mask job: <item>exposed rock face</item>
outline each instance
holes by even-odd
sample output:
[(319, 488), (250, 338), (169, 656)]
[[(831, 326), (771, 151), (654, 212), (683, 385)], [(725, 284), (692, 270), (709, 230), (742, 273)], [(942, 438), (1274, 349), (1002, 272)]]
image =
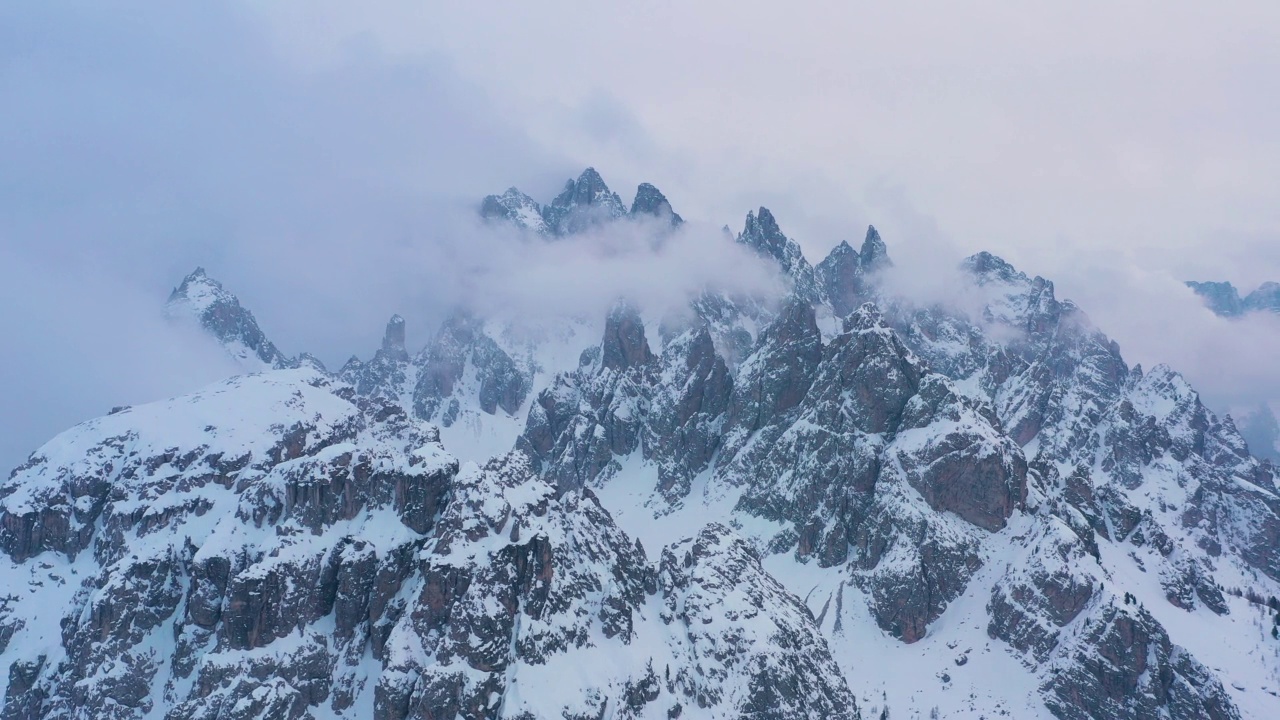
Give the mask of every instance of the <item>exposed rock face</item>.
[(1201, 282), (1189, 281), (1185, 284), (1202, 298), (1207, 306), (1215, 313), (1222, 316), (1237, 316), (1243, 313), (1243, 302), (1236, 287), (1228, 282)]
[(755, 352), (739, 365), (733, 393), (725, 421), (725, 457), (735, 456), (756, 431), (769, 425), (799, 405), (808, 391), (823, 353), (821, 334), (817, 326), (813, 307), (801, 301), (795, 300), (786, 305), (778, 317), (762, 331)]
[(394, 315), (388, 322), (381, 347), (370, 361), (362, 362), (357, 358), (352, 358), (338, 373), (339, 377), (355, 386), (357, 393), (399, 402), (403, 399), (405, 387), (411, 371), (408, 353), (405, 348), (405, 321), (400, 315)]
[[(761, 334), (759, 347), (731, 379), (705, 327), (689, 331), (667, 343), (656, 375), (637, 317), (615, 311), (608, 321), (601, 357), (615, 360), (589, 363), (540, 396), (521, 444), (538, 462), (539, 470), (567, 490), (606, 480), (618, 470), (618, 457), (634, 451), (634, 437), (646, 437), (645, 455), (659, 465), (659, 491), (669, 503), (678, 503), (717, 451), (719, 481), (746, 489), (739, 506), (744, 512), (791, 524), (798, 536), (797, 556), (831, 566), (851, 562), (868, 591), (876, 598), (877, 617), (886, 629), (909, 641), (917, 640), (978, 567), (977, 530), (997, 531), (1026, 497), (1026, 464), (1017, 446), (1000, 435), (993, 416), (951, 390), (945, 378), (927, 372), (870, 305), (847, 322), (846, 331), (824, 348), (811, 306), (795, 301)], [(934, 511), (952, 512), (959, 522), (932, 519)]]
[(209, 277), (203, 268), (195, 268), (170, 295), (166, 307), (166, 314), (175, 319), (192, 319), (224, 345), (229, 353), (238, 360), (260, 367), (286, 367), (290, 362), (271, 342), (259, 327), (252, 313), (243, 307), (236, 296), (225, 290), (219, 282)]
[(388, 322), (381, 347), (382, 351), (407, 359), (408, 355), (405, 344), (405, 319), (398, 314), (392, 316)]
[(860, 263), (865, 274), (870, 275), (892, 265), (888, 255), (887, 246), (874, 226), (869, 226), (859, 253)]
[[(799, 717), (855, 718), (860, 716), (838, 668), (825, 650), (826, 642), (812, 622), (808, 609), (765, 572), (750, 547), (723, 525), (709, 525), (695, 537), (663, 550), (659, 580), (664, 596), (663, 620), (689, 639), (690, 666), (710, 669), (703, 677), (678, 672), (670, 680), (701, 706), (729, 702), (745, 717), (785, 719)], [(738, 614), (742, 629), (729, 639), (718, 624), (726, 609)], [(744, 686), (733, 683), (734, 674), (748, 674), (749, 680)], [(747, 654), (737, 651), (741, 647), (751, 648)]]
[[(928, 624), (963, 590), (970, 574), (979, 566), (974, 528), (995, 532), (1025, 499), (1027, 467), (1018, 448), (1000, 434), (992, 418), (957, 394), (943, 377), (927, 372), (869, 304), (846, 322), (846, 330), (825, 348), (803, 400), (784, 421), (771, 423), (754, 435), (720, 471), (725, 480), (748, 484), (739, 506), (748, 512), (792, 523), (799, 534), (796, 553), (802, 560), (812, 555), (824, 567), (850, 562), (857, 578), (873, 597), (872, 610), (881, 627), (908, 642), (921, 638)], [(934, 512), (952, 512), (962, 523), (935, 516)]]
[(476, 399), (480, 410), (491, 415), (500, 409), (507, 414), (514, 414), (521, 408), (530, 390), (532, 372), (520, 367), (488, 334), (479, 320), (465, 313), (457, 313), (448, 319), (432, 342), (413, 360), (418, 372), (412, 393), (414, 413), (422, 418), (436, 420), (447, 427), (457, 420), (457, 396), (463, 382), (471, 385), (465, 394)]
[[(841, 332), (821, 331), (813, 303), (796, 292), (779, 310), (751, 315), (768, 323), (722, 376), (714, 349), (741, 348), (724, 329), (747, 316), (732, 300), (701, 297), (695, 304), (696, 323), (663, 330), (656, 372), (632, 331), (607, 340), (610, 374), (601, 373), (603, 349), (584, 355), (583, 368), (558, 380), (521, 441), (537, 445), (543, 476), (608, 487), (631, 455), (631, 429), (640, 426), (642, 456), (657, 468), (657, 513), (688, 505), (695, 477), (710, 477), (711, 496), (736, 493), (735, 517), (776, 522), (777, 534), (757, 537), (758, 547), (845, 574), (877, 624), (888, 634), (910, 643), (925, 637), (936, 619), (965, 594), (988, 556), (1010, 541), (1008, 525), (1023, 511), (1019, 542), (1031, 526), (1036, 544), (995, 587), (987, 604), (989, 634), (1020, 654), (1041, 680), (1050, 711), (1065, 717), (1072, 689), (1109, 682), (1100, 666), (1085, 663), (1075, 628), (1096, 620), (1099, 606), (1119, 596), (1106, 592), (1099, 543), (1121, 543), (1148, 553), (1171, 605), (1227, 613), (1230, 603), (1213, 579), (1212, 554), (1227, 546), (1241, 547), (1240, 561), (1262, 571), (1267, 547), (1274, 520), (1271, 471), (1251, 459), (1231, 424), (1217, 420), (1193, 398), (1177, 400), (1180, 385), (1161, 369), (1148, 375), (1126, 366), (1115, 344), (1092, 327), (1078, 308), (1055, 297), (1052, 282), (1028, 277), (993, 255), (979, 253), (962, 266), (982, 309), (922, 308), (883, 295), (870, 278), (889, 263), (881, 238), (871, 229), (862, 251), (839, 246), (815, 274), (818, 290), (835, 315), (848, 315)], [(1124, 712), (1237, 712), (1229, 696), (1211, 686), (1193, 697), (1173, 684), (1150, 705), (1130, 704)], [(738, 238), (791, 271), (792, 245), (764, 210)], [(1213, 678), (1182, 649), (1169, 651), (1171, 673)], [(670, 427), (696, 415), (699, 432), (672, 442)], [(1151, 509), (1149, 483), (1180, 488)], [(1154, 479), (1155, 469), (1174, 467), (1188, 479)], [(1071, 682), (1049, 682), (1068, 664), (1079, 671)], [(1228, 531), (1221, 519), (1229, 514), (1253, 519)], [(875, 302), (852, 311), (847, 304), (864, 297)], [(845, 596), (832, 591), (822, 613)]]
[(563, 191), (543, 211), (547, 225), (555, 235), (571, 235), (623, 217), (627, 210), (618, 195), (610, 190), (595, 168), (587, 168), (577, 179), (568, 181)]
[(725, 362), (716, 352), (710, 332), (705, 326), (686, 332), (669, 342), (662, 355), (662, 365), (649, 410), (649, 420), (642, 444), (645, 457), (655, 461), (659, 470), (659, 490), (668, 503), (677, 503), (688, 494), (694, 477), (708, 467), (720, 444), (720, 433), (733, 389), (732, 377)]
[(535, 467), (563, 491), (580, 489), (615, 472), (620, 467), (614, 457), (628, 455), (639, 448), (657, 363), (649, 348), (642, 321), (633, 309), (621, 305), (610, 312), (601, 346), (584, 351), (579, 370), (556, 377), (552, 386), (538, 395), (530, 409), (526, 429), (516, 444), (534, 460)]
[(840, 317), (847, 316), (869, 299), (859, 254), (847, 242), (841, 241), (815, 269), (816, 280), (822, 292), (831, 304), (836, 315)]
[(1231, 720), (1241, 717), (1219, 681), (1181, 647), (1171, 644), (1165, 630), (1142, 608), (1117, 604), (1113, 598), (1092, 612), (1071, 649), (1054, 660), (1059, 671), (1045, 683), (1048, 707), (1057, 717), (1071, 720), (1093, 718), (1154, 718)]
[(638, 217), (651, 216), (667, 223), (673, 228), (681, 225), (685, 222), (679, 215), (675, 213), (668, 199), (654, 186), (648, 183), (642, 183), (638, 188), (629, 213), (631, 217)]
[[(173, 717), (303, 717), (308, 707), (349, 694), (356, 664), (367, 636), (383, 617), (363, 611), (372, 590), (362, 574), (373, 568), (372, 548), (343, 536), (367, 523), (391, 523), (389, 536), (411, 545), (432, 530), (458, 463), (441, 451), (431, 428), (414, 423), (398, 406), (361, 398), (312, 371), (298, 370), (236, 378), (195, 396), (131, 409), (74, 428), (41, 449), (3, 486), (0, 545), (12, 561), (62, 564), (57, 585), (69, 583), (64, 573), (88, 573), (89, 580), (71, 598), (56, 661), (45, 662), (26, 682), (9, 685), (5, 713), (11, 717), (78, 717), (78, 708), (95, 707), (98, 717), (133, 718), (171, 701)], [(336, 637), (313, 624), (336, 611)], [(55, 552), (66, 560), (40, 560)]]
[(513, 187), (501, 195), (489, 195), (483, 199), (480, 209), (480, 216), (486, 220), (506, 222), (516, 226), (545, 236), (552, 232), (543, 216), (544, 209), (529, 196)]
[(1236, 317), (1255, 312), (1263, 312), (1280, 313), (1280, 282), (1266, 282), (1242, 298), (1237, 288), (1229, 282), (1219, 282), (1215, 281), (1203, 282), (1189, 281), (1185, 284), (1202, 298), (1206, 306), (1216, 314), (1226, 317)]
[[(891, 261), (874, 227), (858, 250), (843, 242), (815, 269), (763, 208), (737, 236), (791, 279), (786, 297), (739, 297), (708, 289), (654, 323), (625, 301), (606, 313), (534, 329), (456, 312), (420, 352), (405, 347), (405, 321), (394, 316), (373, 359), (348, 363), (335, 378), (303, 355), (286, 369), (235, 379), (183, 399), (117, 410), (50, 441), (0, 488), (0, 649), (7, 663), (2, 717), (150, 717), (601, 718), (858, 717), (854, 694), (880, 704), (872, 715), (991, 717), (1253, 718), (1280, 715), (1270, 596), (1280, 597), (1280, 493), (1271, 464), (1257, 460), (1231, 418), (1216, 416), (1173, 369), (1127, 367), (1116, 345), (1047, 282), (982, 252), (959, 267), (964, 306), (922, 305), (876, 281)], [(553, 238), (625, 223), (661, 242), (680, 221), (657, 188), (642, 184), (629, 212), (591, 169), (546, 207), (515, 190), (484, 200), (482, 214)]]
[(674, 230), (685, 222), (660, 190), (650, 183), (640, 183), (629, 211), (617, 194), (611, 191), (599, 173), (593, 168), (588, 168), (576, 179), (568, 180), (562, 192), (548, 204), (542, 205), (529, 196), (513, 187), (501, 195), (489, 195), (482, 201), (479, 212), (485, 220), (510, 224), (515, 227), (551, 239), (573, 235), (606, 226), (623, 218), (657, 220), (660, 225)]
[[(807, 608), (767, 575), (745, 543), (720, 526), (706, 529), (694, 541), (663, 551), (660, 569), (616, 525), (590, 492), (560, 492), (534, 475), (527, 457), (517, 452), (465, 469), (441, 449), (433, 430), (386, 401), (365, 398), (313, 372), (299, 370), (237, 378), (190, 397), (127, 410), (77, 427), (45, 446), (5, 484), (0, 507), (6, 563), (44, 563), (57, 571), (31, 587), (65, 586), (68, 603), (54, 654), (27, 654), (61, 617), (33, 610), (39, 595), (22, 598), (16, 610), (34, 622), (13, 634), (4, 718), (83, 717), (136, 718), (157, 712), (173, 718), (312, 718), (598, 717), (608, 707), (615, 717), (859, 717), (853, 698)], [(89, 573), (78, 592), (66, 575)], [(256, 410), (245, 423), (237, 413), (249, 404)], [(571, 687), (561, 681), (571, 674), (582, 679)]]
[(1242, 300), (1242, 308), (1244, 312), (1266, 311), (1275, 313), (1280, 311), (1280, 283), (1274, 282), (1265, 282)]
[(761, 255), (776, 260), (783, 272), (791, 278), (794, 284), (793, 293), (804, 302), (813, 303), (820, 299), (820, 295), (812, 266), (804, 257), (798, 244), (783, 234), (774, 216), (767, 208), (761, 207), (757, 213), (748, 213), (743, 231), (736, 237), (738, 242), (751, 248)]
[(866, 302), (876, 298), (876, 276), (883, 270), (892, 265), (888, 255), (887, 247), (874, 227), (869, 225), (861, 252), (856, 251), (846, 242), (841, 242), (815, 269), (815, 274), (821, 293), (838, 317), (845, 317)]

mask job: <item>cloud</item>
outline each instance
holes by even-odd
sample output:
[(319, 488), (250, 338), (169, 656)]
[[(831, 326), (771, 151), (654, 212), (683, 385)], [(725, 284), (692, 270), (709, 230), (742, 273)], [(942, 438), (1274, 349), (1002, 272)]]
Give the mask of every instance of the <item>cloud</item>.
[[(275, 24), (282, 16), (248, 4), (144, 4), (127, 13), (90, 3), (10, 5), (0, 9), (0, 151), (5, 167), (0, 187), (0, 256), (5, 311), (0, 331), (22, 349), (0, 375), (9, 400), (1, 417), (0, 463), (10, 467), (55, 432), (112, 407), (171, 396), (233, 372), (216, 347), (162, 323), (160, 310), (170, 288), (200, 264), (254, 311), (265, 331), (286, 354), (309, 351), (333, 365), (376, 348), (387, 316), (397, 312), (409, 318), (413, 343), (422, 344), (444, 314), (460, 303), (495, 312), (599, 312), (619, 294), (656, 306), (710, 284), (731, 288), (772, 288), (778, 279), (761, 263), (711, 229), (693, 224), (656, 245), (638, 223), (547, 245), (477, 222), (478, 198), (514, 183), (547, 198), (580, 169), (526, 136), (518, 118), (508, 118), (437, 54), (386, 55), (375, 36), (348, 38), (321, 62), (297, 49)], [(603, 94), (580, 118), (586, 131), (602, 138), (624, 132), (632, 144), (645, 141)]]
[(625, 220), (574, 236), (551, 241), (491, 229), (473, 234), (473, 243), (453, 247), (445, 265), (458, 284), (457, 298), (486, 316), (533, 319), (581, 315), (588, 317), (602, 316), (611, 304), (621, 297), (656, 315), (679, 310), (704, 289), (769, 298), (780, 296), (786, 288), (776, 265), (733, 241), (719, 228), (701, 223), (687, 223), (673, 232), (663, 227), (661, 221)]
[[(1277, 5), (1259, 2), (1015, 6), (996, 2), (916, 8), (839, 3), (805, 14), (775, 3), (710, 2), (627, 7), (559, 0), (532, 5), (300, 2), (134, 5), (127, 11), (84, 1), (0, 5), (0, 249), (5, 266), (5, 336), (26, 338), (2, 386), (16, 399), (0, 417), (10, 447), (33, 447), (54, 431), (114, 404), (138, 402), (174, 392), (188, 363), (194, 379), (218, 373), (195, 344), (161, 371), (121, 349), (102, 353), (46, 333), (78, 327), (104, 346), (164, 347), (147, 313), (189, 269), (201, 264), (239, 295), (282, 351), (313, 351), (330, 364), (375, 347), (388, 314), (406, 315), (413, 344), (420, 344), (451, 304), (531, 309), (591, 306), (622, 292), (660, 305), (706, 282), (765, 287), (772, 280), (714, 229), (766, 204), (815, 263), (842, 238), (857, 244), (868, 221), (880, 228), (907, 282), (926, 292), (963, 257), (984, 248), (1057, 282), (1059, 295), (1076, 299), (1134, 360), (1170, 362), (1222, 403), (1270, 388), (1274, 330), (1265, 319), (1229, 324), (1202, 312), (1179, 283), (1183, 279), (1229, 279), (1245, 287), (1280, 277), (1280, 169)], [(660, 186), (691, 226), (657, 249), (624, 232), (539, 247), (474, 224), (476, 199), (514, 184), (544, 199), (590, 163), (622, 190), (644, 180)], [(97, 331), (125, 327), (116, 343)], [(94, 377), (94, 393), (71, 388)]]
[(4, 392), (3, 412), (0, 416), (0, 456), (6, 472), (44, 441), (78, 421), (106, 414), (112, 407), (172, 396), (237, 372), (237, 368), (208, 335), (163, 321), (154, 295), (100, 272), (92, 264), (62, 262), (56, 267), (44, 266), (4, 245), (0, 249), (0, 332), (5, 341), (4, 362), (0, 363), (0, 386)]
[(1147, 367), (1162, 362), (1183, 373), (1215, 411), (1228, 412), (1240, 407), (1254, 407), (1263, 401), (1280, 401), (1280, 316), (1260, 312), (1236, 319), (1223, 318), (1211, 313), (1181, 279), (1165, 271), (1126, 263), (1091, 265), (1065, 275), (1057, 285), (1059, 294), (1074, 298), (1101, 329), (1119, 342), (1126, 360)]
[(376, 344), (387, 315), (444, 303), (430, 279), (432, 241), (460, 230), (452, 219), (472, 211), (479, 195), (518, 180), (538, 185), (567, 171), (497, 112), (440, 57), (387, 58), (374, 43), (352, 45), (341, 58), (321, 66), (296, 63), (249, 5), (144, 3), (125, 11), (92, 3), (18, 3), (0, 7), (0, 230), (5, 296), (3, 332), (18, 357), (5, 363), (2, 462), (10, 466), (55, 431), (117, 405), (150, 400), (193, 388), (228, 369), (163, 334), (158, 318), (169, 289), (196, 265), (203, 265), (253, 308), (269, 335), (288, 353), (310, 350), (330, 362)]

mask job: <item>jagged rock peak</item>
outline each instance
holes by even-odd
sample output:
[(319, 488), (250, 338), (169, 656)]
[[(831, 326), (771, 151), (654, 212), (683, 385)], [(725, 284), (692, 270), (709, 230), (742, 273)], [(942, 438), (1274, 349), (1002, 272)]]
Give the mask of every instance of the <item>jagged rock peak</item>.
[(675, 213), (668, 199), (654, 185), (647, 183), (642, 183), (638, 187), (630, 212), (631, 217), (647, 215), (659, 218), (668, 218), (671, 226), (676, 227), (684, 223), (683, 219)]
[(1026, 280), (1026, 276), (1005, 260), (987, 251), (982, 251), (965, 259), (962, 263), (962, 268), (974, 276), (980, 285), (990, 281), (1014, 282), (1020, 280)]
[(845, 320), (843, 327), (844, 331), (856, 333), (875, 332), (892, 336), (893, 331), (887, 323), (879, 306), (873, 302), (866, 302)]
[(505, 221), (540, 234), (547, 234), (549, 229), (543, 215), (544, 209), (532, 198), (514, 187), (510, 187), (503, 195), (489, 195), (482, 200), (480, 211), (481, 217), (487, 220)]
[(773, 214), (766, 207), (760, 207), (757, 213), (748, 212), (743, 232), (739, 237), (738, 241), (781, 261), (785, 260), (788, 239), (782, 232)]
[(1221, 317), (1237, 317), (1247, 314), (1262, 311), (1280, 313), (1280, 283), (1272, 282), (1265, 282), (1249, 294), (1242, 297), (1239, 291), (1232, 283), (1223, 281), (1188, 281), (1184, 283), (1195, 292), (1209, 309)]
[(617, 209), (620, 216), (622, 208), (622, 203), (619, 197), (611, 191), (599, 173), (592, 167), (587, 167), (576, 180), (571, 179), (567, 181), (562, 192), (552, 203), (553, 207), (569, 208), (576, 206), (599, 206), (612, 210)]
[(400, 353), (406, 352), (405, 347), (405, 321), (403, 317), (398, 314), (394, 314), (389, 320), (386, 327), (382, 344), (382, 349), (387, 352)]
[(1280, 283), (1272, 282), (1265, 282), (1243, 300), (1242, 305), (1244, 311), (1249, 312), (1262, 310), (1280, 313)]
[(869, 225), (859, 256), (863, 270), (868, 273), (874, 272), (892, 265), (888, 255), (887, 248), (879, 233), (873, 225)]
[(558, 236), (571, 235), (626, 216), (626, 208), (619, 196), (610, 190), (600, 175), (594, 168), (589, 167), (576, 179), (567, 181), (562, 193), (543, 209), (542, 216), (551, 234)]
[(203, 266), (198, 266), (185, 277), (179, 285), (171, 291), (168, 302), (172, 303), (176, 300), (186, 300), (193, 303), (202, 302), (201, 307), (218, 299), (223, 295), (228, 295), (219, 281), (209, 277)]
[(1210, 281), (1206, 282), (1188, 281), (1185, 284), (1201, 297), (1207, 307), (1215, 313), (1221, 316), (1239, 316), (1243, 311), (1243, 305), (1239, 292), (1235, 286), (1229, 282), (1220, 282)]
[(774, 216), (767, 208), (761, 207), (756, 213), (748, 212), (743, 231), (737, 238), (737, 242), (751, 248), (761, 255), (776, 260), (784, 273), (790, 276), (794, 283), (793, 294), (809, 303), (818, 302), (822, 296), (813, 268), (805, 258), (799, 245), (782, 233)]
[(849, 244), (847, 240), (841, 240), (832, 250), (828, 255), (827, 260), (836, 257), (847, 257), (851, 256), (857, 258), (860, 254)]
[(844, 317), (857, 308), (862, 301), (866, 299), (867, 291), (862, 264), (858, 253), (847, 241), (841, 241), (815, 269), (816, 280), (823, 294), (831, 304), (837, 317)]
[(171, 293), (165, 307), (166, 315), (173, 319), (191, 319), (216, 338), (234, 358), (252, 365), (259, 362), (274, 367), (283, 367), (289, 364), (288, 360), (263, 333), (252, 313), (242, 306), (238, 298), (226, 290), (221, 283), (209, 276), (203, 267), (196, 267)]
[(637, 310), (628, 304), (619, 302), (611, 309), (607, 318), (602, 345), (601, 364), (604, 369), (621, 370), (649, 364), (655, 358), (646, 339), (644, 324)]

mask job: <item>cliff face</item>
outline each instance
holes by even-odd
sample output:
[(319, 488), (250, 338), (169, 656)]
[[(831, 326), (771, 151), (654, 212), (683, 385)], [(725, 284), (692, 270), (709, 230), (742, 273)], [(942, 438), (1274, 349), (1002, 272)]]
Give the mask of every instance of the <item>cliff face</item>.
[[(872, 228), (858, 251), (844, 242), (814, 267), (763, 207), (734, 239), (774, 263), (792, 290), (782, 301), (702, 293), (680, 319), (657, 322), (623, 300), (602, 317), (522, 329), (459, 311), (416, 353), (405, 347), (405, 319), (392, 317), (378, 352), (330, 374), (308, 361), (284, 361), (236, 299), (200, 271), (183, 282), (169, 306), (216, 318), (206, 329), (265, 369), (177, 399), (122, 410), (68, 430), (39, 449), (0, 486), (0, 650), (6, 664), (4, 717), (351, 718), (845, 718), (891, 716), (1112, 718), (1262, 718), (1280, 714), (1280, 659), (1269, 598), (1280, 595), (1280, 495), (1271, 465), (1254, 457), (1230, 418), (1217, 418), (1172, 368), (1129, 368), (1116, 345), (1047, 282), (984, 252), (961, 264), (974, 307), (921, 306), (883, 289), (890, 249)], [(676, 234), (683, 222), (657, 188), (642, 184), (630, 211), (590, 169), (546, 207), (514, 189), (483, 201), (484, 217), (513, 224), (537, 243), (628, 221)]]

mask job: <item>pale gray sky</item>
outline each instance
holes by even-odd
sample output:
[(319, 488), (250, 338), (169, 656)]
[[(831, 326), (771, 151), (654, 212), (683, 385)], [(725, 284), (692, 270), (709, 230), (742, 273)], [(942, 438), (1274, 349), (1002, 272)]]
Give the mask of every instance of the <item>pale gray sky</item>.
[[(903, 197), (964, 249), (991, 248), (1020, 263), (1063, 262), (1077, 249), (1170, 251), (1163, 263), (1186, 265), (1209, 243), (1229, 251), (1220, 270), (1252, 283), (1275, 274), (1280, 248), (1259, 268), (1254, 252), (1280, 230), (1280, 4), (1267, 2), (1009, 2), (810, 3), (696, 2), (608, 3), (553, 0), (539, 3), (391, 3), (375, 9), (338, 2), (272, 12), (268, 19), (293, 58), (312, 63), (339, 62), (356, 47), (369, 46), (393, 55), (443, 57), (545, 146), (628, 182), (652, 179), (693, 216), (735, 218), (764, 195), (795, 205), (795, 229), (853, 233), (867, 217), (891, 227)], [(819, 250), (830, 246), (830, 238), (804, 238)]]
[[(516, 184), (545, 200), (584, 165), (594, 165), (626, 200), (640, 181), (655, 182), (687, 219), (738, 229), (747, 210), (767, 204), (815, 262), (840, 239), (859, 239), (868, 221), (880, 227), (892, 254), (929, 272), (985, 248), (1052, 280), (1120, 341), (1130, 360), (1171, 362), (1224, 404), (1280, 383), (1280, 330), (1267, 324), (1246, 333), (1201, 312), (1178, 281), (1221, 277), (1249, 287), (1280, 274), (1280, 6), (1269, 2), (826, 2), (466, 3), (293, 1), (272, 3), (137, 3), (124, 10), (87, 2), (9, 3), (0, 12), (0, 333), (14, 339), (1, 369), (0, 459), (7, 466), (59, 429), (110, 407), (181, 391), (219, 369), (188, 370), (187, 352), (147, 352), (167, 342), (149, 320), (133, 318), (199, 263), (241, 295), (284, 351), (312, 350), (329, 361), (374, 348), (387, 315), (404, 313), (421, 343), (433, 318), (456, 293), (438, 248), (470, 238), (458, 219), (480, 195)], [(101, 318), (113, 318), (129, 329), (113, 342)]]

